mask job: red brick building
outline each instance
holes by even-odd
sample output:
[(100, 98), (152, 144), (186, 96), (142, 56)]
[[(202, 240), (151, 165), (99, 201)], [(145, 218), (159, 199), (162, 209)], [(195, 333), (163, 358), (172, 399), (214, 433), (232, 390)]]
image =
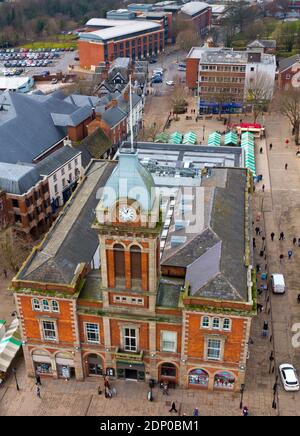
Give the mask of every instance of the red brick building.
[(283, 59), (279, 61), (278, 76), (278, 85), (279, 89), (285, 90), (291, 88), (298, 88), (300, 84), (300, 57), (298, 53), (296, 55)]
[(196, 32), (200, 35), (205, 35), (208, 31), (210, 29), (212, 17), (212, 10), (211, 6), (203, 2), (193, 1), (188, 3), (187, 3), (182, 7), (178, 17), (180, 21), (186, 23), (188, 29), (189, 28), (193, 27)]
[(28, 237), (35, 237), (43, 233), (51, 225), (51, 210), (48, 180), (41, 178), (37, 169), (31, 166), (0, 163), (0, 184), (6, 193), (6, 198), (3, 204), (3, 212), (8, 219), (7, 223), (11, 224), (16, 232)]
[(80, 34), (80, 39), (78, 43), (80, 62), (80, 67), (89, 69), (94, 66), (98, 66), (102, 62), (110, 62), (119, 57), (127, 57), (133, 59), (144, 59), (158, 54), (164, 50), (165, 43), (164, 28), (163, 24), (159, 24), (151, 21), (129, 20), (120, 20), (92, 19), (87, 24), (91, 31)]
[(9, 218), (8, 214), (7, 203), (6, 193), (5, 192), (0, 190), (0, 229), (2, 229), (6, 228), (9, 222)]
[[(23, 348), (28, 376), (34, 376), (36, 370), (46, 376), (66, 378), (74, 376), (79, 380), (104, 374), (122, 379), (167, 381), (187, 388), (239, 390), (244, 381), (251, 321), (256, 312), (255, 295), (252, 291), (253, 280), (251, 267), (248, 205), (250, 192), (250, 182), (246, 170), (220, 168), (212, 170), (211, 180), (204, 181), (204, 207), (208, 209), (202, 226), (194, 230), (188, 226), (197, 202), (196, 194), (179, 196), (168, 202), (166, 220), (160, 209), (160, 198), (151, 175), (139, 162), (136, 152), (122, 152), (117, 166), (115, 162), (93, 161), (70, 206), (51, 229), (45, 241), (34, 250), (12, 283), (22, 327)], [(163, 249), (161, 243), (162, 230), (167, 226), (169, 230)], [(101, 201), (97, 200), (95, 194), (102, 186)], [(181, 209), (186, 218), (179, 220), (177, 216)]]

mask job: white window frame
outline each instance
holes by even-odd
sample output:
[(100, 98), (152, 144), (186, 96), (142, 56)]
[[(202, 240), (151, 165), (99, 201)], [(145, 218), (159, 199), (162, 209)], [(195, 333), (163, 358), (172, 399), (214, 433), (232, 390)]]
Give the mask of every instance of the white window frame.
[[(210, 329), (211, 323), (211, 319), (210, 317), (205, 315), (206, 316), (202, 316), (201, 321), (201, 327), (206, 329)], [(206, 325), (208, 326), (204, 325), (204, 320), (207, 319), (208, 321), (208, 325)]]
[[(124, 326), (123, 329), (122, 333), (123, 337), (123, 347), (125, 351), (134, 353), (138, 351), (138, 329), (134, 327), (128, 326)], [(135, 339), (135, 347), (130, 345), (127, 348), (126, 343), (126, 339), (127, 337), (130, 341), (133, 339)], [(131, 336), (132, 332), (133, 331), (135, 332), (134, 336)], [(127, 335), (126, 333), (126, 329), (127, 330), (129, 331)]]
[[(60, 311), (60, 309), (59, 304), (57, 300), (52, 300), (51, 303), (51, 308), (52, 312), (57, 313), (61, 312)], [(54, 304), (56, 304), (57, 308), (55, 310), (54, 308)]]
[[(58, 341), (57, 326), (55, 320), (43, 319), (41, 321), (41, 326), (44, 340), (47, 341), (53, 342), (57, 342)], [(46, 329), (54, 332), (55, 336), (53, 337), (46, 337), (45, 331), (46, 331), (45, 325), (43, 324), (48, 323), (54, 324), (53, 325), (53, 329)]]
[(45, 299), (43, 299), (42, 302), (42, 311), (46, 312), (50, 312), (50, 308), (49, 301)]
[[(35, 311), (41, 311), (41, 307), (40, 302), (38, 299), (34, 298), (32, 300), (32, 309)], [(37, 305), (36, 303), (37, 301)]]
[[(207, 360), (217, 360), (217, 361), (221, 360), (222, 350), (222, 340), (220, 339), (212, 338), (208, 338), (207, 343), (206, 352), (206, 356)], [(218, 350), (219, 354), (218, 357), (215, 357), (209, 356), (209, 352), (210, 348), (212, 350)], [(217, 342), (219, 343), (219, 347), (218, 348), (216, 347), (210, 346), (211, 341), (212, 342)]]
[[(213, 330), (220, 330), (221, 326), (220, 318), (218, 317), (214, 317), (212, 318), (212, 322), (211, 326)], [(215, 325), (214, 327), (214, 321), (217, 320), (218, 320), (218, 324), (217, 328)]]
[[(176, 353), (177, 351), (177, 332), (171, 331), (161, 331), (161, 351), (168, 352)], [(173, 340), (167, 339), (166, 340), (164, 336), (168, 336), (166, 335), (173, 336)], [(172, 346), (169, 344), (173, 344)]]
[[(95, 323), (87, 322), (83, 324), (85, 325), (84, 326), (86, 342), (92, 344), (99, 344), (100, 342), (100, 329), (99, 324)], [(99, 338), (97, 339), (91, 339), (89, 338), (89, 334), (93, 334)], [(95, 329), (90, 329), (89, 327), (91, 326), (98, 327)]]
[[(229, 318), (224, 318), (222, 323), (222, 327), (224, 331), (231, 331), (231, 319)], [(228, 326), (227, 328), (225, 327), (224, 326), (226, 319), (228, 322)]]

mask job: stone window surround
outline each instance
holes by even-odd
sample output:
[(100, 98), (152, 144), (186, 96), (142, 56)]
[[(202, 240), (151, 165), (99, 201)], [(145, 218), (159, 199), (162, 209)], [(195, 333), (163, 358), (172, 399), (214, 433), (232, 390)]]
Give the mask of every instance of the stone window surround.
[[(232, 322), (231, 318), (213, 316), (205, 315), (204, 315), (201, 317), (200, 328), (205, 329), (219, 331), (231, 332)], [(215, 318), (219, 318), (220, 322), (219, 323), (219, 328), (213, 327), (213, 319)], [(203, 322), (205, 318), (209, 318), (209, 325), (204, 327)], [(224, 328), (224, 320), (227, 319), (229, 320), (229, 328)]]
[[(118, 295), (114, 295), (113, 297), (113, 301), (114, 303), (125, 304), (135, 305), (140, 306), (144, 306), (144, 298), (139, 297), (135, 297)], [(132, 302), (132, 299), (135, 298), (136, 302)], [(126, 300), (122, 300), (125, 298), (126, 298)], [(141, 300), (139, 303), (138, 300)]]
[[(224, 360), (224, 353), (226, 337), (222, 335), (214, 334), (206, 334), (204, 338), (204, 360), (207, 361), (216, 361), (220, 362)], [(218, 359), (210, 358), (208, 356), (208, 341), (211, 340), (219, 340), (221, 341), (220, 348), (220, 356)]]
[[(43, 317), (39, 318), (39, 324), (41, 336), (42, 340), (46, 342), (54, 343), (58, 343), (59, 341), (57, 323), (57, 319), (44, 316), (46, 317)], [(45, 338), (44, 331), (43, 322), (53, 322), (54, 326), (55, 334), (55, 339), (51, 339)]]
[[(161, 330), (160, 335), (160, 350), (163, 352), (173, 353), (177, 353), (178, 343), (178, 333), (176, 331), (166, 330)], [(163, 347), (163, 334), (166, 333), (174, 333), (175, 335), (175, 349), (171, 351), (169, 350), (165, 350)]]
[[(90, 322), (84, 322), (84, 333), (86, 341), (89, 344), (100, 344), (100, 325), (98, 323)], [(98, 341), (92, 341), (88, 339), (87, 330), (87, 324), (93, 324), (98, 326)]]
[[(134, 353), (138, 352), (139, 348), (139, 342), (140, 330), (140, 326), (135, 324), (127, 323), (129, 324), (124, 323), (120, 323), (119, 325), (120, 335), (120, 345), (121, 349), (125, 351), (130, 353), (130, 352)], [(136, 351), (131, 351), (125, 350), (125, 329), (134, 329), (136, 332)]]
[[(36, 312), (36, 311), (43, 312), (47, 312), (45, 313), (51, 312), (56, 313), (60, 313), (60, 306), (58, 301), (54, 299), (49, 300), (44, 298), (32, 298), (31, 302), (32, 310)], [(43, 303), (43, 301), (47, 301), (49, 306), (49, 310), (44, 310)], [(53, 306), (51, 302), (56, 301), (58, 309), (59, 310), (53, 310)], [(34, 300), (39, 302), (39, 308), (35, 308)]]

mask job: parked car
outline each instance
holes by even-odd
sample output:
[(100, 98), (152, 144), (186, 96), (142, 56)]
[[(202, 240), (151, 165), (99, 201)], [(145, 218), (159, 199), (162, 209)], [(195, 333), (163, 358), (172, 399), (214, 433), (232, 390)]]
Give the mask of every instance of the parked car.
[(174, 84), (174, 81), (170, 80), (171, 81), (166, 81), (166, 84), (169, 86), (174, 86), (175, 82)]
[(51, 80), (51, 84), (57, 84), (58, 83), (58, 79), (54, 78)]
[(284, 294), (285, 292), (285, 283), (284, 276), (281, 274), (272, 274), (271, 276), (270, 285), (271, 283), (271, 288), (274, 294)]
[(279, 366), (279, 370), (283, 385), (284, 389), (287, 391), (299, 391), (299, 381), (294, 367), (292, 364), (284, 363)]

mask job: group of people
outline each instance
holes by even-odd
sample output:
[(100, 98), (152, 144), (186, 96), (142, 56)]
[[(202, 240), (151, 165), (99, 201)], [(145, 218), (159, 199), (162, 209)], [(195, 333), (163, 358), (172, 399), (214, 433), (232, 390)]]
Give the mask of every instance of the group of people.
[[(117, 391), (115, 387), (111, 387), (111, 385), (107, 376), (104, 376), (104, 392), (105, 398), (112, 398), (112, 396), (116, 396), (117, 395)], [(102, 394), (102, 390), (100, 384), (98, 387), (98, 395), (100, 395)]]

